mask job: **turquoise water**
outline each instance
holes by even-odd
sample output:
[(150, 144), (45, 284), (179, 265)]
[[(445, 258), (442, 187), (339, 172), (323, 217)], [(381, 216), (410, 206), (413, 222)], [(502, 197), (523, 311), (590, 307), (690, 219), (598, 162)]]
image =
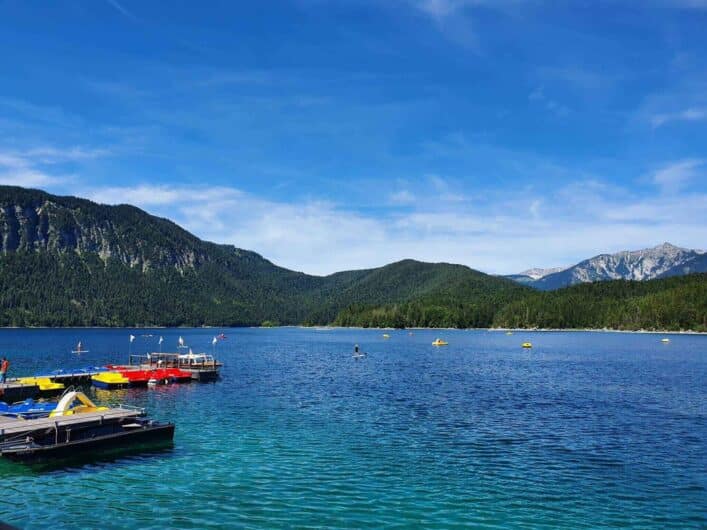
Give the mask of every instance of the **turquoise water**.
[[(226, 364), (218, 383), (182, 385), (93, 394), (99, 400), (146, 406), (154, 417), (177, 422), (173, 449), (50, 470), (34, 470), (3, 462), (0, 469), (4, 492), (0, 520), (26, 528), (179, 528), (380, 527), (579, 528), (616, 527), (707, 528), (707, 336), (672, 335), (670, 344), (661, 344), (659, 334), (555, 333), (460, 331), (390, 331), (389, 341), (377, 330), (310, 330), (286, 328), (224, 330), (229, 338), (217, 346), (217, 354)], [(126, 360), (130, 330), (0, 330), (0, 353), (10, 356), (12, 375)], [(180, 334), (197, 350), (209, 350), (214, 330), (153, 330), (173, 349)], [(156, 338), (137, 337), (133, 352), (157, 349)], [(79, 339), (92, 351), (78, 358), (68, 352)], [(354, 342), (370, 355), (359, 362), (350, 356)], [(439, 349), (429, 345), (439, 335), (451, 344)], [(518, 347), (527, 339), (535, 345), (531, 351)]]

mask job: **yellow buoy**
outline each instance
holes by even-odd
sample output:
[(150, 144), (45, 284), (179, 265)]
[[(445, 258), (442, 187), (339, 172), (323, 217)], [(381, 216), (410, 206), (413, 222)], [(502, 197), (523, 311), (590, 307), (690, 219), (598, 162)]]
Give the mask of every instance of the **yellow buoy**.
[(522, 342), (522, 347), (525, 348), (532, 348), (532, 343), (528, 342), (524, 342), (523, 344)]

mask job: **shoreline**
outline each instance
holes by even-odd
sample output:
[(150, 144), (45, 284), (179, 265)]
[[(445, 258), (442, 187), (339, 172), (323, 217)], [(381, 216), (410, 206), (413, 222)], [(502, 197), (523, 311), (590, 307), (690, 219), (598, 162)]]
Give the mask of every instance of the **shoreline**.
[(21, 327), (6, 326), (0, 327), (0, 331), (5, 330), (135, 330), (174, 330), (197, 329), (268, 329), (289, 328), (319, 331), (338, 330), (362, 330), (395, 331), (413, 330), (420, 331), (477, 331), (500, 332), (545, 332), (549, 333), (562, 332), (620, 333), (633, 334), (691, 335), (707, 335), (707, 332), (688, 330), (623, 330), (607, 328), (492, 328), (416, 327), (402, 328), (380, 327), (340, 326), (325, 326), (284, 325), (280, 326), (183, 326), (176, 327), (156, 326), (139, 327), (137, 326), (119, 327), (95, 326), (73, 326), (59, 327), (43, 326)]

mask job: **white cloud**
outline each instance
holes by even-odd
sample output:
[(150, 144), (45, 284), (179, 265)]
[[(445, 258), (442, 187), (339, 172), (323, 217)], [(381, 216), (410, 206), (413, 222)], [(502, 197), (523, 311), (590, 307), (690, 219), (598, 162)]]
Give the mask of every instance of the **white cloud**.
[(651, 124), (653, 128), (657, 128), (668, 123), (677, 121), (682, 122), (694, 122), (707, 120), (707, 108), (692, 107), (681, 111), (668, 113), (656, 114), (650, 117)]
[(326, 274), (342, 270), (373, 267), (406, 258), (461, 263), (486, 272), (509, 273), (527, 269), (530, 264), (549, 266), (568, 264), (599, 253), (647, 247), (666, 240), (682, 245), (706, 246), (704, 227), (707, 223), (707, 194), (676, 194), (669, 196), (635, 197), (627, 190), (616, 191), (613, 186), (591, 181), (574, 183), (540, 198), (524, 190), (504, 194), (503, 198), (467, 203), (428, 201), (415, 205), (412, 210), (365, 214), (331, 202), (311, 200), (292, 203), (269, 200), (231, 187), (141, 186), (98, 188), (82, 193), (102, 202), (136, 204), (157, 215), (170, 218), (188, 230), (205, 239), (256, 251), (279, 265), (316, 274)]
[(700, 174), (700, 168), (705, 165), (705, 160), (699, 159), (685, 159), (670, 164), (653, 173), (653, 180), (656, 185), (660, 186), (664, 192), (673, 193), (681, 189), (692, 179)]
[(414, 194), (408, 190), (402, 190), (395, 192), (390, 195), (390, 201), (394, 204), (403, 205), (407, 205), (412, 204), (416, 202), (416, 198)]
[(41, 187), (54, 186), (74, 180), (74, 176), (66, 171), (59, 171), (53, 166), (95, 158), (107, 155), (109, 151), (102, 149), (90, 149), (78, 146), (62, 149), (51, 147), (38, 147), (26, 150), (14, 151), (0, 151), (0, 184), (30, 187)]
[(21, 186), (26, 187), (39, 187), (55, 185), (63, 181), (64, 178), (47, 174), (36, 170), (20, 168), (21, 169), (8, 170), (4, 171), (0, 170), (0, 184), (5, 185)]

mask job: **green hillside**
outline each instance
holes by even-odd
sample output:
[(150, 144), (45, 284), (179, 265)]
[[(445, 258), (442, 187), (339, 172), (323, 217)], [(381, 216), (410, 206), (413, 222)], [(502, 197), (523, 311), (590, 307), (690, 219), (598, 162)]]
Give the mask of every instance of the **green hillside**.
[(466, 278), (469, 284), (477, 284), (487, 291), (498, 289), (516, 292), (520, 289), (512, 282), (489, 276), (459, 265), (427, 264), (408, 260), (377, 269), (343, 272), (324, 277), (312, 276), (278, 267), (255, 253), (226, 245), (219, 245), (202, 241), (170, 221), (152, 216), (132, 206), (105, 206), (82, 199), (55, 196), (39, 191), (13, 187), (0, 187), (0, 326), (51, 326), (88, 325), (111, 326), (146, 325), (255, 325), (267, 320), (285, 324), (330, 324), (342, 310), (354, 304), (381, 304), (398, 303), (420, 298)]
[(202, 241), (167, 219), (158, 218), (130, 205), (108, 206), (72, 197), (59, 197), (35, 190), (0, 186), (0, 326), (129, 326), (152, 325), (223, 326), (256, 325), (266, 321), (282, 324), (335, 324), (347, 326), (505, 327), (606, 327), (626, 329), (707, 329), (707, 281), (705, 273), (643, 282), (614, 281), (580, 285), (551, 292), (539, 292), (502, 277), (490, 276), (461, 265), (420, 263), (409, 259), (374, 269), (340, 272), (323, 278), (280, 268), (252, 251)]
[(707, 331), (707, 274), (699, 273), (685, 276), (646, 281), (629, 281), (621, 280), (578, 285), (550, 292), (533, 292), (499, 309), (493, 321), (495, 326), (506, 327), (573, 328), (590, 328), (684, 330)]

